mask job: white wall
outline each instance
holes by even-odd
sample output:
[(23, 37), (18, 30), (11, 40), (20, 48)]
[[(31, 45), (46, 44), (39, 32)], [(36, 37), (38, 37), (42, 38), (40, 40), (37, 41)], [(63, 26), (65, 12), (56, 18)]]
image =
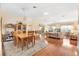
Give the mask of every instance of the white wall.
[(1, 18), (0, 20), (0, 57), (2, 54), (2, 47), (1, 36)]

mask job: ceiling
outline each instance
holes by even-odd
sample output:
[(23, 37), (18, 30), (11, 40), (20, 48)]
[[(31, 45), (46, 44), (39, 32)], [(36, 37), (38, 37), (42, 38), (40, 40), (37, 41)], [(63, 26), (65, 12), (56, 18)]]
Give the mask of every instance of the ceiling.
[[(4, 3), (0, 4), (1, 5), (0, 9), (1, 9), (7, 13), (13, 15), (14, 16), (23, 17), (24, 16), (30, 18), (34, 20), (34, 19), (38, 19), (39, 20), (43, 22), (41, 23), (45, 23), (48, 24), (46, 23), (50, 24), (48, 23), (58, 22), (69, 21), (73, 21), (77, 20), (77, 18), (78, 14), (77, 16), (78, 6), (79, 4), (75, 3)], [(33, 6), (36, 6), (36, 8), (33, 8)], [(44, 15), (44, 13), (47, 13), (47, 15)], [(24, 7), (24, 12), (23, 10)]]

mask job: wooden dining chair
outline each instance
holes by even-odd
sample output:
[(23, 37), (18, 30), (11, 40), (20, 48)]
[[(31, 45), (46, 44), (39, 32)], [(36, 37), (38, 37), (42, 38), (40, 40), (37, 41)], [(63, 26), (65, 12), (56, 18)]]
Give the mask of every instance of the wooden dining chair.
[(21, 30), (16, 30), (15, 32), (17, 33), (15, 34), (19, 34), (24, 32)]
[(22, 41), (18, 38), (17, 34), (20, 34), (22, 32), (16, 31), (13, 33), (13, 38), (14, 44), (15, 46), (20, 47), (20, 42)]
[(28, 31), (28, 44), (32, 43), (32, 46), (36, 45), (35, 44), (35, 38), (34, 31)]
[(13, 37), (13, 41), (15, 46), (16, 46), (16, 36), (15, 32), (12, 33)]

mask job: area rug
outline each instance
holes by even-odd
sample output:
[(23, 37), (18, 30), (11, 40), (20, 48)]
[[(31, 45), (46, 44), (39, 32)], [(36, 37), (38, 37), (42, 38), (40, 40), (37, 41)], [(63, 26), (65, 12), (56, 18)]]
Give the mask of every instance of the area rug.
[(27, 49), (26, 45), (23, 50), (20, 48), (18, 48), (13, 45), (13, 41), (5, 42), (4, 43), (5, 55), (8, 56), (32, 56), (33, 54), (46, 47), (47, 45), (44, 40), (40, 40), (36, 41), (36, 42), (34, 47), (30, 47), (31, 45), (30, 43), (29, 47), (31, 48)]

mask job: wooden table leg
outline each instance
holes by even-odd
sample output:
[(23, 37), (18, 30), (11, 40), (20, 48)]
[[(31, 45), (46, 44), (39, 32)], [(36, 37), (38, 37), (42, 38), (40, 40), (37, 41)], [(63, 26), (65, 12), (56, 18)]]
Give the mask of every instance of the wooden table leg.
[(32, 48), (34, 45), (34, 39), (32, 39)]
[(35, 44), (35, 37), (33, 37), (33, 47)]
[(27, 48), (28, 50), (28, 38), (27, 40), (27, 44), (26, 42)]
[(19, 48), (19, 38), (17, 36), (16, 45), (17, 43), (17, 48)]
[(22, 51), (24, 46), (24, 41), (25, 40), (21, 39), (21, 45)]
[(35, 44), (35, 35), (34, 37), (34, 46)]

